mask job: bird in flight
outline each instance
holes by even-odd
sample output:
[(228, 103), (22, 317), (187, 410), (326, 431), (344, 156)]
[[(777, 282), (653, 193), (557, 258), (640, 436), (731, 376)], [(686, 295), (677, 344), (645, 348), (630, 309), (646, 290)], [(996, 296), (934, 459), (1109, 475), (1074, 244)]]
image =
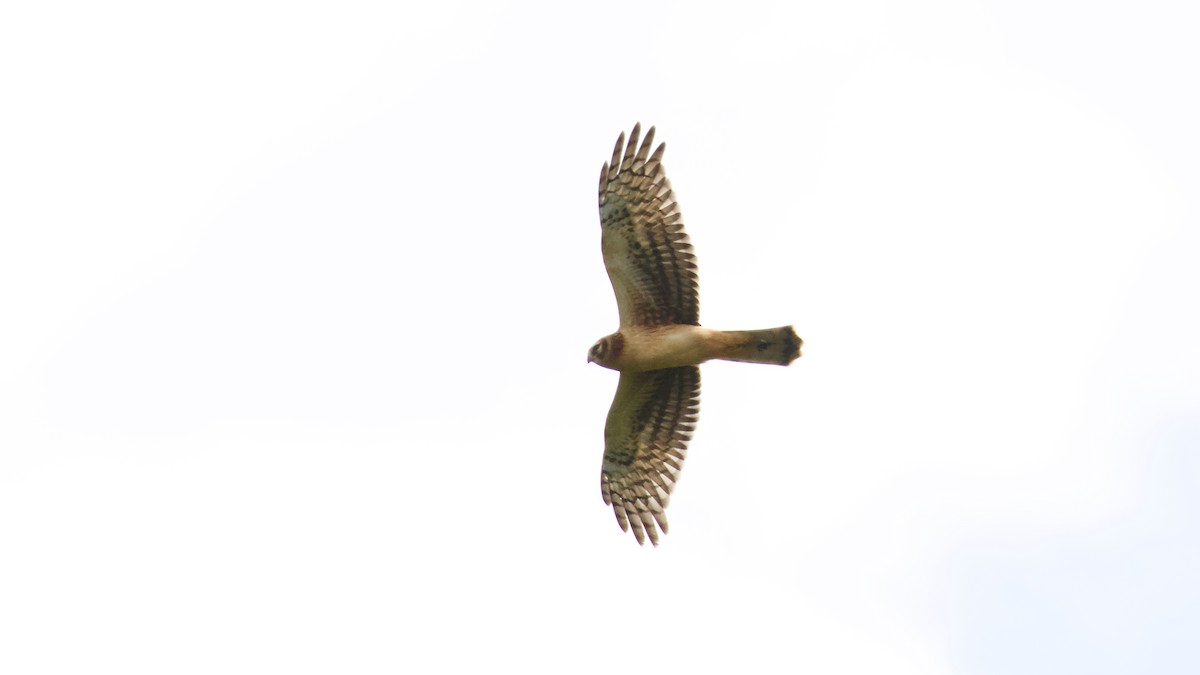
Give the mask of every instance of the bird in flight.
[(669, 530), (665, 510), (681, 469), (698, 414), (700, 378), (698, 364), (714, 359), (787, 366), (799, 356), (802, 343), (792, 326), (748, 331), (720, 331), (699, 326), (696, 259), (662, 165), (664, 143), (650, 153), (656, 129), (651, 127), (639, 146), (640, 124), (636, 124), (626, 145), (624, 133), (619, 136), (610, 162), (603, 164), (599, 185), (599, 207), (602, 230), (601, 246), (604, 262), (615, 293), (619, 314), (619, 331), (598, 340), (589, 350), (588, 361), (622, 373), (606, 420), (601, 482), (603, 502), (611, 505), (622, 531), (631, 530), (640, 545), (648, 537), (654, 545)]

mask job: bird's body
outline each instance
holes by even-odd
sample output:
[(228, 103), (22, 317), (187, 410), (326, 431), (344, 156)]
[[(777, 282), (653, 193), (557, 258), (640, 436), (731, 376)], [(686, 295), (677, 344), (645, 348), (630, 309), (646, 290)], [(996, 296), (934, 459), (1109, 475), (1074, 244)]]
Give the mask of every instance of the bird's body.
[(649, 154), (655, 130), (651, 127), (639, 148), (640, 125), (635, 125), (626, 146), (624, 134), (619, 137), (611, 161), (602, 168), (599, 195), (603, 257), (618, 303), (620, 330), (599, 340), (590, 350), (587, 360), (622, 373), (605, 425), (605, 449), (601, 480), (603, 501), (611, 505), (623, 531), (631, 527), (639, 545), (647, 537), (657, 546), (659, 531), (668, 532), (665, 508), (679, 475), (698, 412), (699, 364), (712, 359), (787, 365), (800, 356), (801, 341), (791, 326), (747, 331), (718, 331), (698, 325), (698, 282), (694, 252), (683, 227), (679, 209), (662, 168), (663, 144)]
[(623, 372), (636, 372), (700, 364), (713, 359), (786, 365), (799, 356), (800, 341), (791, 327), (745, 331), (720, 331), (696, 325), (668, 324), (656, 326), (630, 326), (600, 340), (610, 346), (602, 362), (596, 359), (604, 367)]

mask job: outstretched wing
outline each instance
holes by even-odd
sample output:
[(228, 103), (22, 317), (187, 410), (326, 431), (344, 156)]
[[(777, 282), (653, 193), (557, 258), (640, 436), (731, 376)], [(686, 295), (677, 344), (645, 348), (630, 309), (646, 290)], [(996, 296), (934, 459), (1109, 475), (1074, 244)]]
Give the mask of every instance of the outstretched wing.
[(641, 325), (684, 324), (698, 325), (698, 277), (693, 249), (684, 230), (680, 212), (660, 161), (666, 145), (662, 144), (649, 156), (655, 130), (651, 126), (639, 149), (640, 123), (632, 129), (627, 146), (623, 132), (618, 139), (610, 162), (603, 166), (599, 186), (599, 206), (602, 229), (602, 248), (604, 260), (617, 299), (621, 326)]
[(669, 528), (664, 512), (680, 472), (698, 415), (700, 379), (699, 368), (694, 365), (660, 370), (622, 373), (606, 422), (604, 455), (601, 480), (602, 496), (606, 504), (610, 504), (623, 531), (628, 531), (630, 525), (639, 544), (643, 544), (646, 536), (657, 546), (659, 528), (665, 534)]

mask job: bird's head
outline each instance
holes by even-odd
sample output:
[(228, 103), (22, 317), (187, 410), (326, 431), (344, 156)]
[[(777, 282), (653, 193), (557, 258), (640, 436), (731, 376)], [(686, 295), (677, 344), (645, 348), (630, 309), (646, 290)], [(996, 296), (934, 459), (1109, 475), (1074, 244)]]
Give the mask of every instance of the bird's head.
[(597, 364), (607, 368), (615, 369), (613, 365), (623, 349), (624, 343), (623, 336), (619, 333), (615, 333), (599, 340), (591, 347), (588, 353), (588, 362)]

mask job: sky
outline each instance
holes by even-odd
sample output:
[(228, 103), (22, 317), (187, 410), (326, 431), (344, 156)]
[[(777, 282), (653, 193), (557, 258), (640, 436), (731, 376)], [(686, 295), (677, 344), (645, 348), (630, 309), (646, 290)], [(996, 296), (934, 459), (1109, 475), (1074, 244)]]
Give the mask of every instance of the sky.
[[(13, 3), (0, 10), (0, 618), (0, 672), (17, 673), (637, 672), (1006, 673), (1196, 673), (1200, 624), (1200, 321), (1195, 308), (1200, 256), (1200, 49), (1194, 37), (1200, 11), (1189, 2), (1038, 2), (644, 3), (463, 2), (435, 3)], [(616, 329), (616, 308), (600, 254), (595, 185), (618, 133), (654, 124), (700, 265), (702, 323), (732, 330), (795, 324), (805, 355), (789, 368), (706, 363), (700, 418), (660, 547), (639, 547), (599, 498), (603, 424), (618, 375), (585, 362), (592, 341)]]

